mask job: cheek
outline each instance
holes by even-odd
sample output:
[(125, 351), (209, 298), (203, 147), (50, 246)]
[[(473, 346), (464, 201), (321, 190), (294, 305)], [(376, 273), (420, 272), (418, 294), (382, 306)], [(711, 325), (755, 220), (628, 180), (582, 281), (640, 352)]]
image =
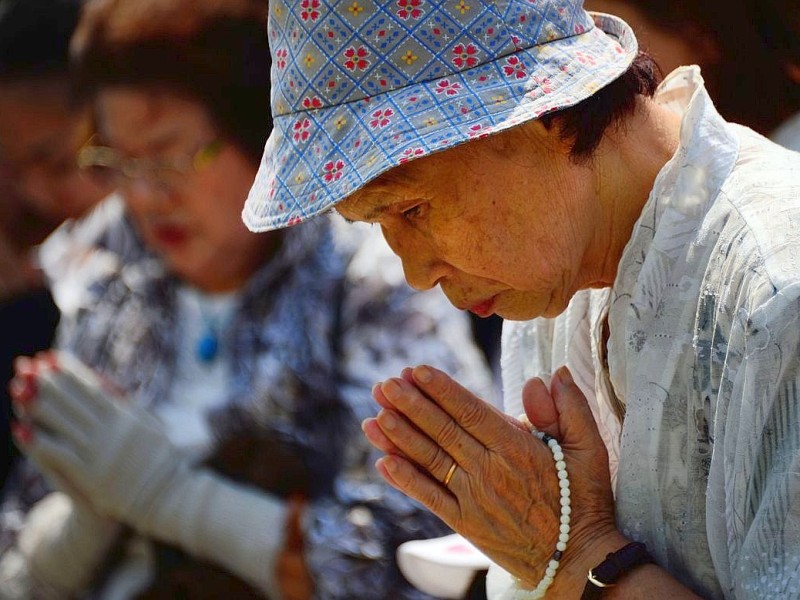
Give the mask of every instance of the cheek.
[(405, 261), (405, 257), (411, 255), (411, 245), (408, 234), (404, 232), (402, 227), (381, 225), (381, 230), (384, 238), (393, 253)]

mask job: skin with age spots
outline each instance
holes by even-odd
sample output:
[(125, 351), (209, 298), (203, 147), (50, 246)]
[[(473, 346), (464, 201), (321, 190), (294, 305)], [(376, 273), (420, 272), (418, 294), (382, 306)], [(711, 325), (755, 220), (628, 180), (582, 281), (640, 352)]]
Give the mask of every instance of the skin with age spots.
[(569, 157), (569, 147), (556, 133), (536, 120), (501, 134), (401, 165), (337, 205), (336, 210), (348, 220), (378, 223), (394, 252), (401, 258), (409, 284), (421, 290), (439, 285), (454, 305), (486, 316), (492, 313), (514, 320), (558, 316), (577, 290), (610, 285), (616, 276), (616, 265), (656, 174), (677, 146), (679, 124), (674, 116), (661, 108), (643, 105), (628, 127), (633, 132), (657, 115), (662, 125), (651, 127), (650, 136), (633, 138), (621, 131), (608, 135), (593, 161), (578, 165)]

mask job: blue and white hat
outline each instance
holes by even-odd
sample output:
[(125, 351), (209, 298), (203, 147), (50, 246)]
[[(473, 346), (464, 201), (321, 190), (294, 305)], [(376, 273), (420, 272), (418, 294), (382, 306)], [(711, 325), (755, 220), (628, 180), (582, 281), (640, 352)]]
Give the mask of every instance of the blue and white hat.
[(325, 211), (373, 179), (395, 166), (508, 128), (580, 102), (621, 75), (637, 54), (637, 43), (629, 26), (615, 16), (586, 13), (580, 0), (270, 0), (269, 32), (272, 55), (272, 110), (275, 123), (254, 185), (244, 208), (243, 221), (255, 232), (293, 225)]

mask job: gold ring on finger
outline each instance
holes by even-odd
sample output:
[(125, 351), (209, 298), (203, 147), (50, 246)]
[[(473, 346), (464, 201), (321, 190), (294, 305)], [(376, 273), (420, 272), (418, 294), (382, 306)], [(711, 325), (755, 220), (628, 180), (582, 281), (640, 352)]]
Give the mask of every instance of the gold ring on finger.
[(455, 459), (452, 464), (444, 478), (443, 483), (444, 487), (448, 487), (451, 480), (457, 468), (457, 464)]

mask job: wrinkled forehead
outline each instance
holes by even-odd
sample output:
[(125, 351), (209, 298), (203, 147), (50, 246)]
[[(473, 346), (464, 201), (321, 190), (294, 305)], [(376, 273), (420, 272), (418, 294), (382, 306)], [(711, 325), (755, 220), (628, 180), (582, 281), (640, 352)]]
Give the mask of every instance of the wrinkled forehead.
[(376, 221), (389, 207), (415, 193), (415, 189), (420, 187), (421, 179), (418, 166), (411, 162), (386, 171), (354, 192), (335, 206), (335, 210), (346, 219), (350, 221)]

